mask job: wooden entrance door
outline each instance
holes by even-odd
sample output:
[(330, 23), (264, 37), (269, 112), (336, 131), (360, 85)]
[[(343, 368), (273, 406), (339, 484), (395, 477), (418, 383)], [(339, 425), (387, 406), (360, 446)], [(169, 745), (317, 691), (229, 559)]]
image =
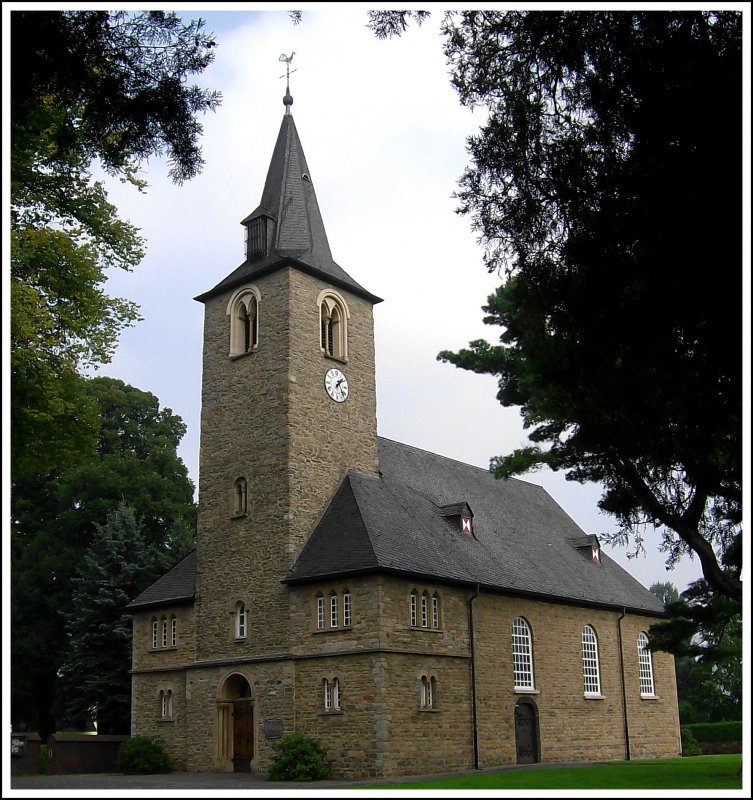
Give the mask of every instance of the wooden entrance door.
[(538, 732), (535, 706), (529, 702), (519, 702), (515, 708), (515, 735), (516, 741), (517, 763), (523, 764), (528, 763), (537, 763), (539, 759), (538, 752)]
[(253, 705), (247, 701), (235, 701), (233, 705), (233, 763), (235, 772), (250, 772), (250, 762), (254, 755), (253, 718)]

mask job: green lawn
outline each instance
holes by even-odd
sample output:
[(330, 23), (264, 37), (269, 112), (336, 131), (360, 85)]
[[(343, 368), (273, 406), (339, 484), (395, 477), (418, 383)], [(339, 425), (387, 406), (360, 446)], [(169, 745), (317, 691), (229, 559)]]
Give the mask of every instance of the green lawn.
[(580, 767), (517, 769), (444, 778), (414, 783), (384, 784), (367, 788), (394, 789), (519, 789), (582, 790), (629, 789), (633, 790), (696, 789), (728, 790), (742, 788), (742, 778), (739, 772), (742, 761), (742, 754), (705, 756), (649, 761), (626, 761), (602, 763)]

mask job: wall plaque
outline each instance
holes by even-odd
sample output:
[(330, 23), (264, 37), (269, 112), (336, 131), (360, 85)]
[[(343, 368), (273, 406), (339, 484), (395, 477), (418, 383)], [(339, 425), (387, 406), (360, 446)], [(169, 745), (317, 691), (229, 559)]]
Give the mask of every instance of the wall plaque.
[(264, 721), (264, 730), (266, 738), (271, 739), (281, 738), (283, 731), (283, 723), (281, 719), (269, 719)]

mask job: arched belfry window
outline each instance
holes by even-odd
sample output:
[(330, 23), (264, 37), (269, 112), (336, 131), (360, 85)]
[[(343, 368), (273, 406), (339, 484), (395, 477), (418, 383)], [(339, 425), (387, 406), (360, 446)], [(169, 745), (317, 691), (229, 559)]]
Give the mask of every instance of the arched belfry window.
[(269, 218), (262, 215), (248, 221), (245, 226), (246, 250), (246, 258), (250, 261), (256, 260), (267, 255), (268, 245), (268, 238)]
[(229, 300), (226, 312), (230, 319), (230, 356), (238, 356), (254, 350), (258, 346), (259, 332), (259, 314), (260, 294), (254, 285), (237, 290)]
[(349, 312), (344, 300), (337, 294), (331, 291), (321, 292), (318, 300), (320, 313), (320, 342), (321, 350), (329, 356), (343, 360), (347, 360), (347, 323)]

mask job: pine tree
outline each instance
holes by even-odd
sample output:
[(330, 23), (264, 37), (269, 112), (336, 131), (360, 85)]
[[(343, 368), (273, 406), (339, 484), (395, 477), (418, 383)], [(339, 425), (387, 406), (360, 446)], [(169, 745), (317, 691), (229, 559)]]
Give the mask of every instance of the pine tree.
[(105, 525), (96, 525), (96, 533), (75, 578), (71, 608), (65, 625), (68, 638), (67, 654), (60, 675), (68, 699), (65, 711), (72, 716), (88, 712), (96, 719), (98, 733), (130, 733), (130, 723), (132, 616), (125, 610), (128, 603), (159, 576), (166, 566), (164, 554), (155, 546), (146, 542), (142, 526), (131, 507), (122, 503), (109, 515)]

